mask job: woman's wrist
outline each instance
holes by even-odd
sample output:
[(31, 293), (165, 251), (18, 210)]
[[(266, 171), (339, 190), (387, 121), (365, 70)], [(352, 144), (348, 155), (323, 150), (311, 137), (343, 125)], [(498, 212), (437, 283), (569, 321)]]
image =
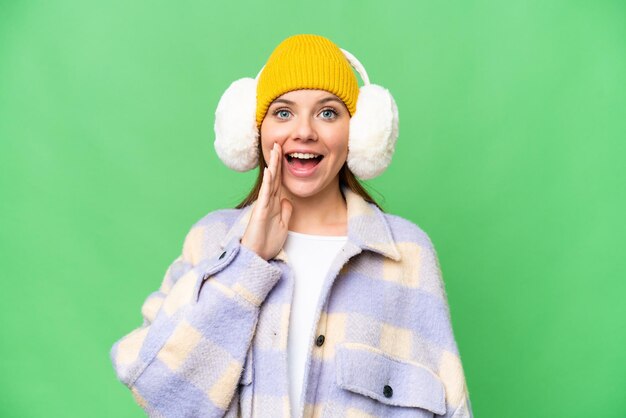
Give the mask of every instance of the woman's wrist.
[(267, 261), (268, 261), (270, 257), (266, 257), (261, 249), (254, 245), (247, 242), (245, 235), (240, 241), (241, 245), (245, 247), (249, 250), (255, 253), (260, 257)]

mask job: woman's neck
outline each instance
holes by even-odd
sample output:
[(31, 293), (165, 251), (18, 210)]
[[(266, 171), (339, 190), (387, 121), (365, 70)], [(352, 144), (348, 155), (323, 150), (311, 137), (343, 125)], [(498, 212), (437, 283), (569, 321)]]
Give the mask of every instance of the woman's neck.
[(288, 230), (307, 234), (322, 235), (334, 235), (336, 236), (347, 235), (347, 206), (344, 197), (337, 182), (336, 187), (330, 186), (313, 196), (307, 197), (300, 197), (291, 195), (287, 192), (286, 194), (292, 203), (293, 209)]

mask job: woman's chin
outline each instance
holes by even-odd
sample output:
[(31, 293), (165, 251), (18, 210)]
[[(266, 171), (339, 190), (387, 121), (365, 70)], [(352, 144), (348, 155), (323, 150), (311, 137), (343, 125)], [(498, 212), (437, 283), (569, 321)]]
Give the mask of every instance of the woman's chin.
[(325, 187), (317, 182), (288, 181), (282, 185), (286, 188), (287, 195), (293, 198), (305, 199), (317, 196), (322, 192), (326, 191), (329, 185)]

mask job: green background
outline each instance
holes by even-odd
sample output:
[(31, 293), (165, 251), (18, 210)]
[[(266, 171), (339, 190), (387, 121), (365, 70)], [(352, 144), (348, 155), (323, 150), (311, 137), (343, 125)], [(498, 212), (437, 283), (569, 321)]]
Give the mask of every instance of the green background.
[(626, 136), (626, 4), (622, 1), (394, 1), (293, 2), (16, 1), (0, 0), (0, 247), (2, 287), (0, 306), (0, 417), (143, 417), (127, 389), (116, 380), (109, 358), (110, 345), (141, 323), (140, 307), (145, 297), (157, 288), (169, 263), (179, 254), (188, 227), (209, 211), (236, 205), (253, 182), (253, 173), (239, 174), (224, 167), (213, 152), (213, 114), (222, 92), (237, 78), (256, 75), (273, 48), (285, 37), (301, 32), (325, 35), (360, 58), (373, 82), (391, 90), (400, 109), (400, 133), (394, 161), (384, 175), (367, 184), (387, 211), (412, 219), (429, 234), (438, 251), (474, 411), (476, 417), (626, 417), (626, 256), (625, 140)]

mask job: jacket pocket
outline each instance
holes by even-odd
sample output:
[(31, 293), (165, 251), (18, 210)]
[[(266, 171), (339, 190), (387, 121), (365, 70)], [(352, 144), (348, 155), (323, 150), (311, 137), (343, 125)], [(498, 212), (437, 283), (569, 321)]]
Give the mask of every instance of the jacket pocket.
[(336, 353), (336, 375), (337, 385), (341, 388), (373, 399), (385, 405), (413, 408), (420, 408), (431, 412), (442, 416), (446, 412), (445, 389), (441, 380), (434, 372), (427, 367), (416, 362), (412, 362), (394, 358), (379, 350), (374, 347), (356, 343), (345, 343), (338, 346)]

